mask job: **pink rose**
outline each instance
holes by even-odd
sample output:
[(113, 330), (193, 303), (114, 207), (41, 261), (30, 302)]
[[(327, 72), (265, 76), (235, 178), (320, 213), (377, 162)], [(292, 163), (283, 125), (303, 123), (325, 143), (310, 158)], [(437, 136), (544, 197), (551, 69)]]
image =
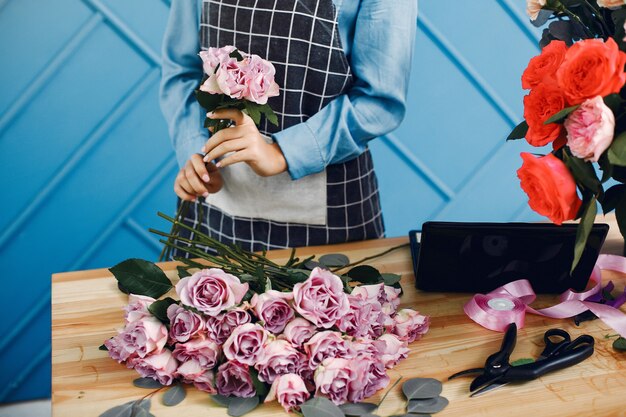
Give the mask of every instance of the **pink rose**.
[(285, 293), (273, 290), (270, 290), (262, 294), (254, 294), (250, 303), (256, 316), (264, 323), (264, 327), (269, 331), (275, 334), (281, 333), (284, 329), (286, 325), (294, 316), (294, 312), (289, 303), (293, 298), (293, 293)]
[(182, 303), (195, 308), (205, 314), (214, 316), (223, 311), (231, 308), (240, 303), (244, 296), (248, 290), (248, 283), (242, 284), (238, 278), (232, 275), (226, 273), (220, 269), (213, 268), (202, 270), (180, 280), (176, 285), (176, 291), (180, 298)]
[(250, 375), (248, 366), (242, 364), (235, 361), (230, 361), (222, 364), (218, 369), (216, 376), (216, 383), (217, 391), (220, 395), (227, 396), (233, 396), (246, 398), (256, 396), (256, 391)]
[(530, 20), (536, 20), (540, 11), (546, 4), (546, 0), (527, 0), (527, 13), (530, 18)]
[(328, 358), (341, 358), (350, 357), (353, 353), (348, 342), (342, 337), (341, 333), (332, 331), (323, 331), (314, 335), (309, 341), (305, 343), (303, 347), (309, 361), (309, 368), (314, 369), (323, 361)]
[(306, 361), (306, 357), (289, 343), (287, 340), (275, 340), (266, 345), (263, 356), (254, 366), (259, 373), (259, 380), (272, 384), (277, 376), (281, 375), (298, 373)]
[(410, 343), (421, 338), (429, 329), (430, 319), (428, 316), (421, 315), (416, 311), (409, 309), (402, 309), (393, 317), (394, 323), (393, 333), (401, 340)]
[(223, 346), (224, 355), (231, 361), (237, 361), (243, 364), (252, 366), (263, 358), (264, 349), (268, 339), (268, 332), (258, 324), (247, 323), (237, 327), (227, 339)]
[(184, 343), (176, 343), (173, 354), (176, 359), (181, 362), (194, 361), (198, 362), (201, 367), (205, 369), (213, 369), (217, 364), (220, 353), (220, 347), (214, 342), (210, 340), (202, 338), (198, 338)]
[(314, 335), (316, 331), (316, 327), (307, 320), (303, 318), (298, 317), (291, 321), (286, 325), (282, 334), (280, 337), (288, 341), (295, 347), (301, 347), (303, 343), (310, 339)]
[(174, 380), (178, 364), (170, 351), (165, 348), (161, 353), (150, 355), (143, 358), (137, 358), (133, 359), (131, 365), (143, 378), (151, 378), (156, 380), (163, 385), (171, 385)]
[(206, 317), (206, 324), (207, 330), (211, 338), (219, 344), (223, 344), (232, 333), (235, 328), (243, 324), (249, 323), (251, 320), (250, 314), (246, 311), (240, 308), (232, 309), (218, 316), (210, 316)]
[(340, 278), (328, 271), (320, 268), (315, 268), (305, 282), (295, 284), (293, 289), (295, 309), (298, 313), (318, 327), (329, 328), (333, 326), (341, 317), (349, 312), (350, 308), (347, 296), (343, 290), (343, 284)]
[(316, 396), (321, 395), (328, 398), (337, 405), (343, 404), (347, 401), (351, 382), (356, 377), (349, 360), (341, 358), (327, 358), (317, 369), (315, 373), (314, 378), (316, 389)]
[(211, 394), (216, 394), (217, 392), (214, 386), (214, 376), (213, 372), (201, 366), (201, 364), (194, 360), (188, 360), (178, 367), (177, 375), (182, 378), (185, 383), (193, 383), (196, 388), (204, 392)]
[(396, 336), (392, 334), (384, 334), (375, 341), (373, 343), (378, 351), (378, 357), (386, 368), (392, 368), (401, 360), (407, 358), (409, 351), (407, 341), (402, 341)]
[(170, 322), (170, 329), (169, 336), (172, 341), (181, 342), (185, 342), (192, 338), (204, 329), (204, 322), (201, 316), (185, 309), (177, 304), (171, 304), (167, 310), (167, 315)]
[(245, 73), (242, 69), (239, 62), (234, 57), (227, 60), (223, 60), (220, 65), (205, 81), (200, 87), (200, 90), (212, 94), (224, 94), (234, 99), (243, 99), (247, 93), (247, 87), (245, 77)]
[(374, 358), (379, 354), (378, 350), (375, 345), (373, 340), (369, 338), (358, 338), (350, 341), (350, 348), (354, 354), (354, 358)]
[(167, 329), (159, 320), (152, 316), (148, 316), (129, 324), (116, 336), (108, 340), (104, 343), (108, 350), (110, 357), (120, 362), (137, 357), (143, 358), (152, 353), (160, 353), (167, 342)]
[(357, 337), (364, 337), (372, 333), (372, 325), (378, 323), (381, 312), (381, 305), (376, 301), (367, 301), (360, 296), (348, 295), (350, 309), (349, 312), (339, 319), (336, 325), (338, 329), (350, 336)]
[(230, 45), (220, 48), (208, 48), (208, 50), (202, 51), (198, 54), (203, 62), (203, 69), (205, 74), (210, 75), (214, 73), (217, 66), (226, 61), (232, 59), (230, 56), (231, 53), (236, 50), (235, 46)]
[(565, 121), (564, 125), (567, 131), (567, 143), (573, 155), (586, 161), (597, 162), (602, 153), (610, 146), (613, 140), (615, 125), (615, 118), (613, 112), (605, 105), (602, 96), (597, 96), (583, 102), (580, 107), (570, 114)]
[(242, 71), (245, 75), (246, 92), (244, 98), (251, 101), (262, 105), (267, 103), (269, 97), (279, 96), (279, 85), (274, 81), (275, 73), (275, 69), (272, 63), (263, 59), (257, 55), (250, 55), (241, 62)]
[(129, 294), (128, 304), (124, 307), (126, 323), (130, 323), (139, 320), (145, 317), (152, 317), (152, 314), (148, 310), (149, 305), (156, 301), (154, 298), (140, 295)]
[(386, 373), (385, 365), (378, 358), (374, 357), (372, 358), (360, 358), (351, 360), (349, 364), (353, 372), (353, 377), (349, 384), (348, 401), (353, 402), (360, 402), (364, 399), (374, 395), (378, 390), (382, 389), (388, 385), (390, 379)]
[(379, 283), (380, 284), (368, 285), (359, 285), (353, 289), (351, 295), (355, 296), (359, 296), (368, 302), (378, 302), (381, 306), (382, 312), (388, 315), (393, 314), (396, 310), (400, 303), (400, 289), (399, 289)]
[(283, 406), (286, 412), (296, 408), (310, 398), (310, 394), (308, 391), (304, 382), (300, 376), (295, 374), (279, 375), (274, 381), (264, 402), (270, 402), (276, 400)]

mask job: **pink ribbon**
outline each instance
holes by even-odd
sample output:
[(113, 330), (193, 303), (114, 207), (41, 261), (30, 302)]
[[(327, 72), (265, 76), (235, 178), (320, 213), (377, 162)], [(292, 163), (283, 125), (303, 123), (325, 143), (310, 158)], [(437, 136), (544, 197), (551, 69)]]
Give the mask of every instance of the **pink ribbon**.
[(561, 294), (559, 303), (553, 306), (538, 310), (533, 309), (530, 304), (537, 298), (528, 280), (518, 280), (507, 284), (485, 295), (477, 294), (465, 304), (464, 311), (470, 318), (482, 326), (491, 330), (503, 332), (514, 321), (519, 328), (523, 328), (526, 312), (546, 317), (562, 319), (572, 317), (585, 311), (589, 310), (623, 337), (626, 337), (626, 314), (615, 308), (602, 304), (583, 301), (601, 290), (601, 270), (612, 270), (626, 274), (626, 258), (613, 255), (600, 255), (589, 280), (593, 285), (591, 289), (580, 293), (568, 290)]

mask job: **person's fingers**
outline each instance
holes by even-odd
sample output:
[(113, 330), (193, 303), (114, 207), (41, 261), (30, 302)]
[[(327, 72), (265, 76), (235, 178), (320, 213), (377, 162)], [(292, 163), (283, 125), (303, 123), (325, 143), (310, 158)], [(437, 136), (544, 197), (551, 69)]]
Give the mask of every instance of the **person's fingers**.
[(205, 163), (203, 160), (203, 155), (195, 154), (190, 158), (193, 168), (198, 176), (204, 183), (208, 183), (210, 181), (210, 177)]
[[(223, 156), (229, 152), (234, 152), (239, 151), (246, 148), (248, 142), (244, 139), (234, 139), (225, 142), (217, 146), (204, 157), (204, 161), (211, 161), (219, 158)], [(217, 167), (221, 166), (218, 162)]]
[(177, 176), (174, 185), (174, 190), (177, 196), (186, 201), (194, 201), (196, 197), (192, 194), (186, 191), (181, 185), (182, 182), (186, 181), (185, 176), (182, 169)]
[(218, 162), (216, 166), (219, 168), (223, 168), (230, 165), (240, 162), (244, 162), (249, 160), (249, 152), (247, 149), (243, 149), (243, 150), (236, 152), (229, 156), (224, 158)]
[(196, 172), (192, 163), (187, 163), (185, 167), (185, 173), (186, 179), (192, 188), (192, 193), (196, 195), (200, 195), (207, 196), (208, 192), (204, 184)]
[(233, 121), (237, 125), (244, 123), (244, 114), (238, 109), (231, 108), (229, 109), (219, 109), (212, 112), (207, 113), (207, 117), (211, 119), (228, 119)]
[[(242, 137), (245, 132), (241, 128), (237, 127), (232, 127), (230, 128), (222, 129), (210, 138), (205, 144), (202, 149), (202, 152), (206, 154), (217, 146), (226, 141), (236, 139)], [(206, 157), (204, 161), (208, 161)]]

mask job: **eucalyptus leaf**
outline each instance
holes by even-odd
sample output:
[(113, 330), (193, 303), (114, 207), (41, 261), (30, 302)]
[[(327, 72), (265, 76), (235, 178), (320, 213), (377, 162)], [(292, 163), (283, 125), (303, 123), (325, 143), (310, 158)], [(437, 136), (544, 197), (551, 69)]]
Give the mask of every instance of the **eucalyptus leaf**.
[(229, 397), (218, 394), (213, 394), (215, 395), (210, 395), (210, 397), (214, 402), (220, 406), (224, 407), (228, 407), (233, 397)]
[(178, 404), (184, 400), (186, 396), (186, 391), (184, 385), (180, 383), (177, 383), (167, 390), (164, 394), (162, 399), (162, 403), (167, 406), (174, 406)]
[(138, 409), (136, 408), (131, 415), (131, 417), (154, 417), (154, 415), (144, 408), (140, 408)]
[(558, 112), (549, 118), (544, 122), (544, 126), (545, 125), (553, 123), (558, 123), (564, 121), (570, 113), (571, 113), (580, 107), (580, 104), (569, 107), (568, 107)]
[(169, 324), (169, 319), (167, 315), (167, 311), (170, 305), (177, 304), (177, 301), (172, 298), (168, 297), (162, 300), (158, 300), (152, 303), (148, 307), (148, 311), (151, 313), (164, 324)]
[(163, 385), (159, 382), (151, 378), (138, 378), (134, 380), (133, 381), (133, 385), (139, 388), (152, 389), (157, 389), (163, 387)]
[(526, 135), (528, 131), (529, 127), (526, 121), (524, 120), (514, 128), (512, 132), (508, 135), (507, 140), (507, 141), (512, 140), (521, 139), (525, 138)]
[(151, 262), (140, 259), (129, 259), (120, 263), (109, 269), (118, 281), (120, 285), (133, 294), (148, 296), (154, 298), (158, 298), (169, 291), (173, 286), (171, 282), (160, 268)]
[(615, 350), (622, 351), (626, 351), (626, 339), (622, 337), (620, 337), (614, 341), (612, 345)]
[(382, 273), (381, 275), (383, 279), (384, 284), (389, 286), (393, 286), (394, 284), (399, 283), (401, 279), (401, 275), (389, 273)]
[(343, 267), (349, 264), (350, 262), (349, 258), (345, 255), (341, 254), (326, 254), (319, 258), (318, 262), (328, 267)]
[(597, 211), (596, 198), (592, 197), (585, 208), (582, 215), (579, 226), (578, 226), (576, 235), (574, 257), (571, 268), (570, 273), (575, 269), (583, 253), (586, 246), (587, 240), (594, 222)]
[(611, 163), (615, 165), (626, 167), (626, 132), (623, 132), (614, 139), (608, 151), (608, 158)]
[(336, 405), (328, 399), (323, 397), (315, 397), (303, 403), (300, 407), (302, 413), (304, 417), (345, 417), (343, 411)]
[(353, 280), (366, 284), (375, 284), (381, 282), (382, 278), (380, 272), (375, 268), (371, 266), (367, 265), (361, 265), (353, 268), (349, 270), (346, 274), (348, 276)]
[(429, 399), (434, 398), (440, 395), (442, 391), (442, 385), (440, 381), (432, 378), (415, 378), (405, 381), (402, 387), (402, 390), (407, 400), (418, 399)]
[(126, 403), (119, 406), (114, 407), (102, 413), (99, 417), (136, 417), (139, 410), (144, 410), (148, 411), (150, 408), (150, 399), (145, 399), (141, 400), (131, 401)]
[(325, 266), (318, 262), (313, 260), (310, 260), (306, 262), (305, 261), (304, 265), (307, 269), (312, 270), (318, 267), (323, 267)]
[(371, 413), (379, 407), (376, 404), (361, 402), (357, 403), (346, 403), (339, 406), (340, 410), (347, 416), (362, 416), (367, 415)]
[(520, 358), (510, 363), (511, 366), (519, 366), (527, 364), (534, 363), (535, 361), (534, 359), (530, 358)]
[(258, 395), (253, 397), (245, 398), (236, 397), (232, 397), (228, 405), (227, 414), (233, 417), (240, 417), (256, 408), (259, 404), (259, 399)]
[(436, 413), (442, 411), (450, 402), (444, 397), (439, 396), (439, 397), (427, 399), (414, 399), (409, 401), (407, 405), (407, 412), (412, 413), (420, 413), (427, 414)]

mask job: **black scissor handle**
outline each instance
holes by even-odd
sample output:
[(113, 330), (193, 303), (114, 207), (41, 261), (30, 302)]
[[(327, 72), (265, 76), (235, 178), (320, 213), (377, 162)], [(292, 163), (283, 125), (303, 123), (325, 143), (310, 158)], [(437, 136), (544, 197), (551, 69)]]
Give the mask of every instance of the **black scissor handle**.
[[(551, 329), (545, 332), (543, 339), (544, 339), (545, 347), (539, 357), (545, 358), (550, 357), (554, 355), (559, 352), (571, 343), (571, 338), (568, 332), (564, 330), (556, 328), (558, 329)], [(552, 340), (557, 338), (557, 341)]]

